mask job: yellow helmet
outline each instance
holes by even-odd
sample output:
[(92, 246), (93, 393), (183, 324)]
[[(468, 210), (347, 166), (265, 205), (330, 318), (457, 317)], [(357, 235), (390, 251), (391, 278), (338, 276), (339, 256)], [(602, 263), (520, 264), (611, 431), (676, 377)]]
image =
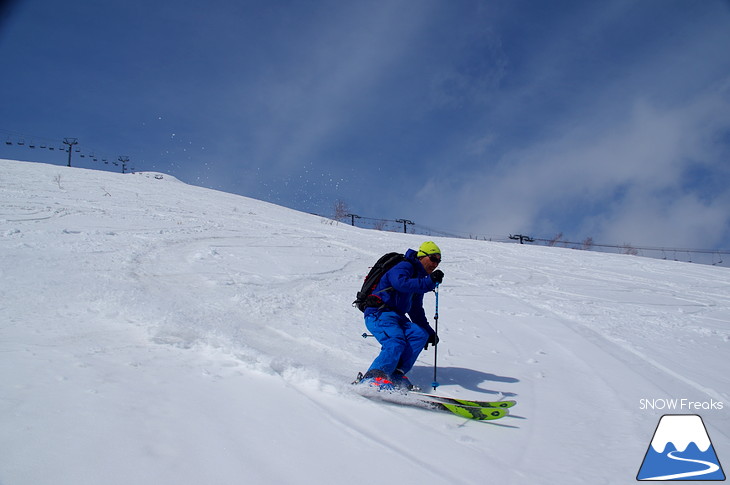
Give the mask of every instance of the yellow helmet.
[(419, 258), (430, 255), (437, 254), (441, 254), (441, 250), (435, 243), (431, 241), (427, 241), (420, 245), (417, 255), (418, 259)]

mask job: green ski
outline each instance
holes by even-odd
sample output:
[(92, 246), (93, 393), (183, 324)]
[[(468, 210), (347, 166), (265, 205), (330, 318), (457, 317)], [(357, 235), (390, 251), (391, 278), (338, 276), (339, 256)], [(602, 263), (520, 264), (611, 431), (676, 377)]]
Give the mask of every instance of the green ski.
[(429, 406), (442, 411), (447, 411), (464, 418), (476, 420), (496, 420), (508, 415), (508, 411), (506, 408), (466, 406), (458, 404), (438, 402), (436, 401), (423, 401)]

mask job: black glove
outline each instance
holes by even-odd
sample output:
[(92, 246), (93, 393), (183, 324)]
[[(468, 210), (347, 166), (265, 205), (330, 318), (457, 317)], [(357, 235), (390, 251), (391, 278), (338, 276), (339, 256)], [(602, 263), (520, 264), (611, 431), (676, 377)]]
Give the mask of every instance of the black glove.
[(433, 282), (438, 284), (442, 283), (444, 275), (442, 271), (437, 269), (431, 273), (430, 277)]
[(434, 346), (438, 344), (440, 340), (436, 333), (434, 332), (433, 332), (429, 334), (429, 338), (425, 346), (424, 345), (424, 350), (428, 350), (428, 346), (429, 344), (434, 345)]

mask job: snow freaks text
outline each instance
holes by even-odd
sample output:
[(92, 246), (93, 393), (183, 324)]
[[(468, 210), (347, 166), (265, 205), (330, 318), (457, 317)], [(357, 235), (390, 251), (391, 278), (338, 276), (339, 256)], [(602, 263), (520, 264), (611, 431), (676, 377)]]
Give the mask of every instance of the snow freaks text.
[(639, 406), (640, 410), (661, 410), (689, 412), (704, 410), (722, 410), (725, 404), (721, 401), (709, 400), (711, 401), (695, 401), (690, 399), (666, 398), (651, 399), (645, 398), (639, 399)]

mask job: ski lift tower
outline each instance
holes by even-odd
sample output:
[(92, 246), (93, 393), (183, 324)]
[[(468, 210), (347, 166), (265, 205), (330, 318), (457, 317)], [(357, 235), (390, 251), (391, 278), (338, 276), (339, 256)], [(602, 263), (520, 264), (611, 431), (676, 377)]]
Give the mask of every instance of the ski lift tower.
[(406, 233), (407, 233), (407, 225), (412, 225), (415, 223), (411, 221), (406, 219), (398, 219), (394, 221), (397, 223), (403, 223), (403, 232)]
[(73, 146), (78, 144), (78, 142), (77, 138), (64, 138), (63, 143), (67, 145), (68, 145), (68, 167), (71, 167), (71, 160), (73, 148)]
[(127, 156), (119, 156), (118, 159), (119, 163), (120, 161), (122, 165), (122, 173), (124, 174), (126, 173), (127, 163), (129, 162), (130, 158)]

